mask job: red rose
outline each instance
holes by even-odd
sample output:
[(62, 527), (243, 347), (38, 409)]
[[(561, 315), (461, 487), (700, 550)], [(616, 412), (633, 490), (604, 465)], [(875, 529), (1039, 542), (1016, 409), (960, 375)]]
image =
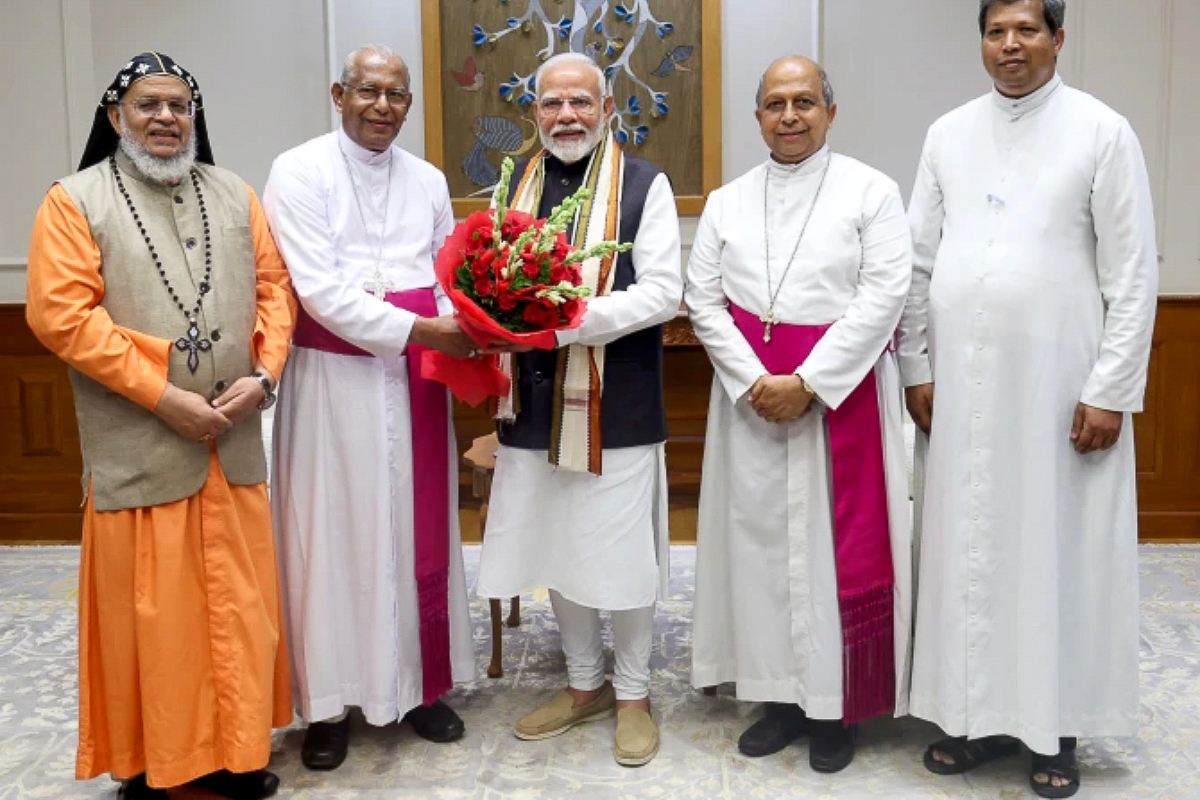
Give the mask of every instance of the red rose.
[(514, 240), (529, 227), (527, 223), (511, 214), (508, 214), (501, 227), (501, 234), (504, 239), (509, 240)]
[(570, 298), (561, 307), (561, 312), (565, 322), (571, 321), (578, 315), (581, 303), (577, 298)]
[(566, 267), (559, 265), (554, 265), (550, 271), (550, 279), (552, 283), (557, 284), (567, 279), (568, 272)]
[(493, 282), (487, 277), (476, 278), (474, 282), (474, 288), (477, 295), (481, 297), (490, 296), (493, 292), (495, 287)]
[(522, 316), (525, 322), (535, 327), (542, 327), (542, 322), (543, 318), (542, 309), (535, 303), (531, 303), (525, 307)]
[(552, 252), (556, 261), (561, 261), (565, 259), (573, 249), (566, 239), (564, 235), (560, 233), (556, 236)]
[(528, 260), (524, 260), (521, 269), (525, 277), (531, 280), (537, 279), (540, 273), (540, 269), (536, 261)]
[(513, 311), (517, 306), (517, 297), (511, 293), (506, 292), (501, 294), (497, 298), (497, 303), (500, 309), (504, 311)]
[(581, 269), (577, 265), (572, 265), (566, 268), (569, 282), (575, 285), (580, 285), (582, 281)]

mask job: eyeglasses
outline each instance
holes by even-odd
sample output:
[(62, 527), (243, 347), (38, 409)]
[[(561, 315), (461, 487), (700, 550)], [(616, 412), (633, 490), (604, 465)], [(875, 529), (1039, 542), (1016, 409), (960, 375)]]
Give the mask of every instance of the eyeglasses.
[(126, 104), (131, 107), (141, 116), (145, 118), (151, 118), (159, 116), (164, 105), (175, 118), (191, 118), (195, 116), (196, 106), (194, 101), (185, 101), (172, 99), (167, 100), (151, 97), (144, 97)]
[(342, 84), (345, 88), (353, 91), (358, 99), (366, 103), (375, 104), (381, 95), (385, 96), (390, 106), (401, 108), (407, 106), (410, 102), (412, 97), (411, 92), (405, 89), (390, 89), (386, 90), (370, 84)]
[(564, 99), (551, 97), (542, 99), (537, 102), (537, 107), (540, 113), (549, 116), (557, 115), (565, 105), (569, 106), (575, 113), (584, 115), (593, 113), (596, 107), (596, 103), (590, 96), (583, 95)]

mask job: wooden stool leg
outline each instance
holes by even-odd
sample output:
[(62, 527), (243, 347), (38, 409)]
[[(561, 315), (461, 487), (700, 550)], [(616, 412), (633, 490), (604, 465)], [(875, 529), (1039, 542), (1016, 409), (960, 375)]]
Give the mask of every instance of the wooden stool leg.
[(506, 622), (507, 627), (514, 628), (520, 626), (520, 600), (519, 596), (513, 596), (510, 602), (510, 612)]
[(492, 653), (491, 660), (486, 672), (488, 678), (498, 678), (503, 675), (502, 662), (501, 605), (500, 599), (489, 599), (491, 626)]

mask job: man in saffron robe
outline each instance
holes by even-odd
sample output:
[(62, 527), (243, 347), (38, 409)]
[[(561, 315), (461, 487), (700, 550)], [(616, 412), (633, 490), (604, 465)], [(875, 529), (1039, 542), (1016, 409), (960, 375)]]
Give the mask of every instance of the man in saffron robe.
[(198, 86), (192, 76), (165, 55), (149, 52), (126, 63), (103, 97), (79, 171), (53, 185), (37, 215), (29, 255), (27, 319), (37, 337), (70, 366), (83, 455), (85, 500), (80, 577), (80, 725), (76, 775), (83, 780), (105, 772), (123, 781), (126, 798), (166, 798), (166, 788), (190, 784), (225, 797), (256, 798), (274, 794), (279, 780), (267, 770), (271, 727), (290, 724), (289, 681), (259, 411), (270, 403), (288, 351), (294, 308), (288, 279), (254, 192), (238, 177), (213, 165)]

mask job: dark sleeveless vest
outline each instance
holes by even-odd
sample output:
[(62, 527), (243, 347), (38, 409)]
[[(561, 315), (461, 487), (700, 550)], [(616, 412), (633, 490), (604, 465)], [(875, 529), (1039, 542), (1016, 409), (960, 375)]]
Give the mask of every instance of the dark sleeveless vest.
[[(667, 436), (665, 405), (663, 395), (663, 362), (662, 325), (657, 325), (625, 335), (605, 346), (604, 378), (601, 394), (601, 440), (603, 449), (631, 447), (664, 442)], [(516, 376), (519, 411), (515, 422), (498, 424), (499, 438), (503, 445), (525, 449), (549, 449), (554, 381), (560, 351), (534, 351), (516, 356)], [(647, 162), (626, 154), (618, 236), (620, 243), (635, 241), (650, 186), (661, 170)], [(537, 215), (543, 217), (581, 186), (589, 159), (568, 165), (547, 155), (543, 191)], [(631, 250), (617, 255), (612, 293), (623, 291), (636, 282)], [(510, 197), (529, 165), (518, 165), (510, 185)]]

